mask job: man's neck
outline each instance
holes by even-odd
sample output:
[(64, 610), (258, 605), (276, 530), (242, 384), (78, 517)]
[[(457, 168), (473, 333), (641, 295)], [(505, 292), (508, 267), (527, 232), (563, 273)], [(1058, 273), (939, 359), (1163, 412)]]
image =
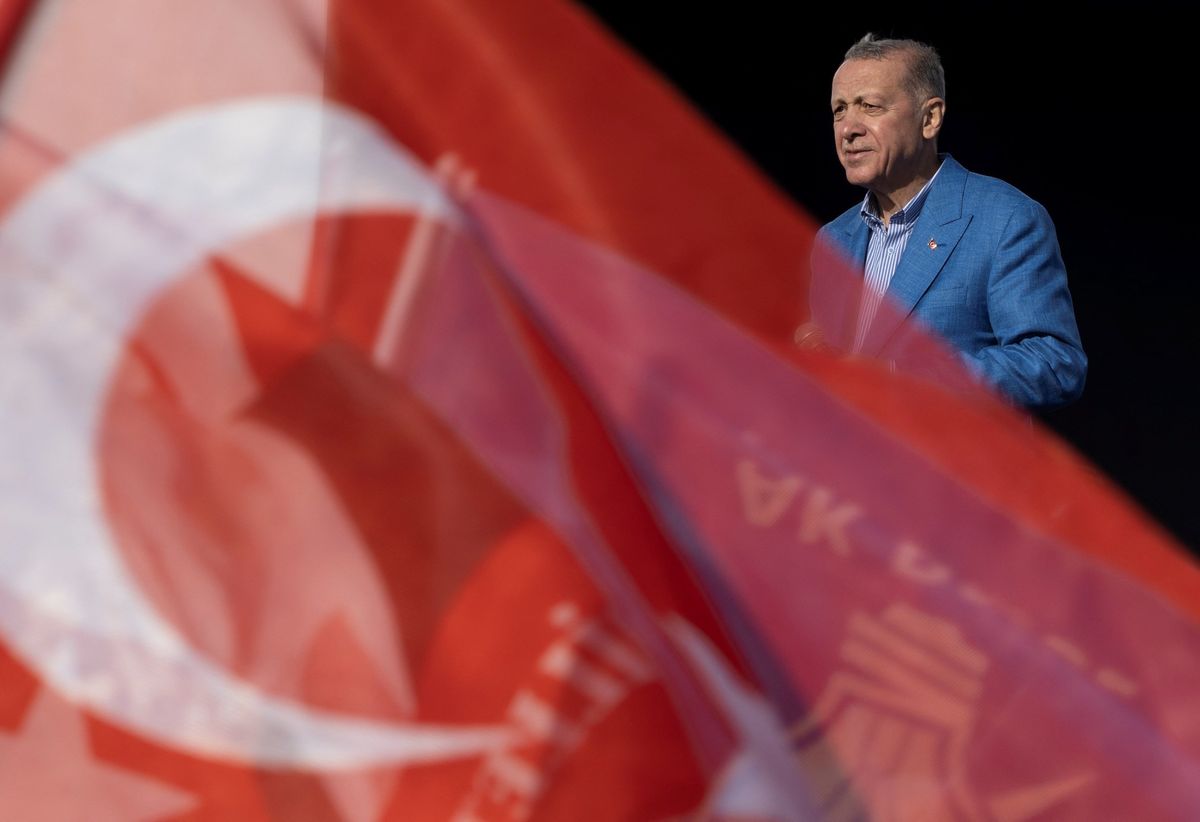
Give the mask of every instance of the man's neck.
[(891, 218), (916, 196), (936, 173), (940, 165), (940, 159), (935, 153), (928, 162), (924, 163), (910, 181), (898, 188), (885, 192), (873, 190), (872, 194), (876, 208), (883, 223), (889, 226)]

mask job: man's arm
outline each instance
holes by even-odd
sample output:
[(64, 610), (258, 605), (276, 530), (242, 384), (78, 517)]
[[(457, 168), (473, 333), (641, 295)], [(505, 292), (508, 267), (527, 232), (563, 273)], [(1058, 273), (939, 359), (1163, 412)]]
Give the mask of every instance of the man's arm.
[(1032, 410), (1053, 408), (1076, 400), (1083, 391), (1088, 361), (1082, 349), (1064, 267), (1052, 221), (1044, 208), (1032, 200), (1016, 206), (999, 240), (987, 292), (987, 310), (997, 343), (983, 348), (968, 359), (974, 369), (1016, 403)]

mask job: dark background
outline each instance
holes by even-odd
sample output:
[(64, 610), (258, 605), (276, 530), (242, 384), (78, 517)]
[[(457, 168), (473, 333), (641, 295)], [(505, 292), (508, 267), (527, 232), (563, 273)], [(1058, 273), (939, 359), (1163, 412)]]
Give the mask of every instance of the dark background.
[(1195, 552), (1200, 545), (1200, 505), (1194, 498), (1200, 441), (1196, 433), (1197, 335), (1194, 322), (1200, 231), (1193, 204), (1200, 168), (1200, 78), (1200, 49), (1182, 10), (1155, 3), (1061, 11), (1056, 4), (975, 4), (966, 9), (934, 12), (909, 4), (882, 12), (852, 9), (853, 4), (826, 5), (821, 23), (799, 5), (756, 2), (708, 6), (692, 3), (621, 3), (596, 0), (583, 3), (612, 31), (664, 75), (801, 206), (823, 223), (862, 197), (862, 191), (847, 184), (834, 152), (828, 104), (830, 81), (846, 49), (865, 32), (920, 39), (938, 48), (947, 72), (947, 119), (938, 144), (971, 170), (1002, 178), (1044, 204), (1055, 220), (1090, 368), (1083, 400), (1042, 417)]

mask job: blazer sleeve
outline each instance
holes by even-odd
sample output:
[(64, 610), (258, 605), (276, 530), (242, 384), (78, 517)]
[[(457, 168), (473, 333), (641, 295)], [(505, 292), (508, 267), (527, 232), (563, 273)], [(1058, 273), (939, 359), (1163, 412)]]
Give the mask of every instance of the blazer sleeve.
[(969, 356), (970, 363), (981, 375), (1019, 405), (1034, 410), (1057, 407), (1077, 399), (1083, 390), (1088, 361), (1082, 348), (1064, 266), (1052, 221), (1044, 207), (1029, 199), (1015, 206), (999, 239), (987, 287), (987, 309), (995, 341)]

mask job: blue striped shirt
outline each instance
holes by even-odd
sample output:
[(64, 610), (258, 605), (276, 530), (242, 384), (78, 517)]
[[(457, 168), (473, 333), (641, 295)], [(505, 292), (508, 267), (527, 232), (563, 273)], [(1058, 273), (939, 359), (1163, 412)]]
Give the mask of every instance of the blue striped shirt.
[(869, 191), (864, 198), (860, 214), (870, 231), (870, 236), (864, 273), (865, 283), (852, 352), (859, 352), (895, 272), (913, 229), (922, 209), (933, 181), (937, 175), (936, 171), (934, 175), (925, 185), (905, 206), (894, 214), (885, 226)]

